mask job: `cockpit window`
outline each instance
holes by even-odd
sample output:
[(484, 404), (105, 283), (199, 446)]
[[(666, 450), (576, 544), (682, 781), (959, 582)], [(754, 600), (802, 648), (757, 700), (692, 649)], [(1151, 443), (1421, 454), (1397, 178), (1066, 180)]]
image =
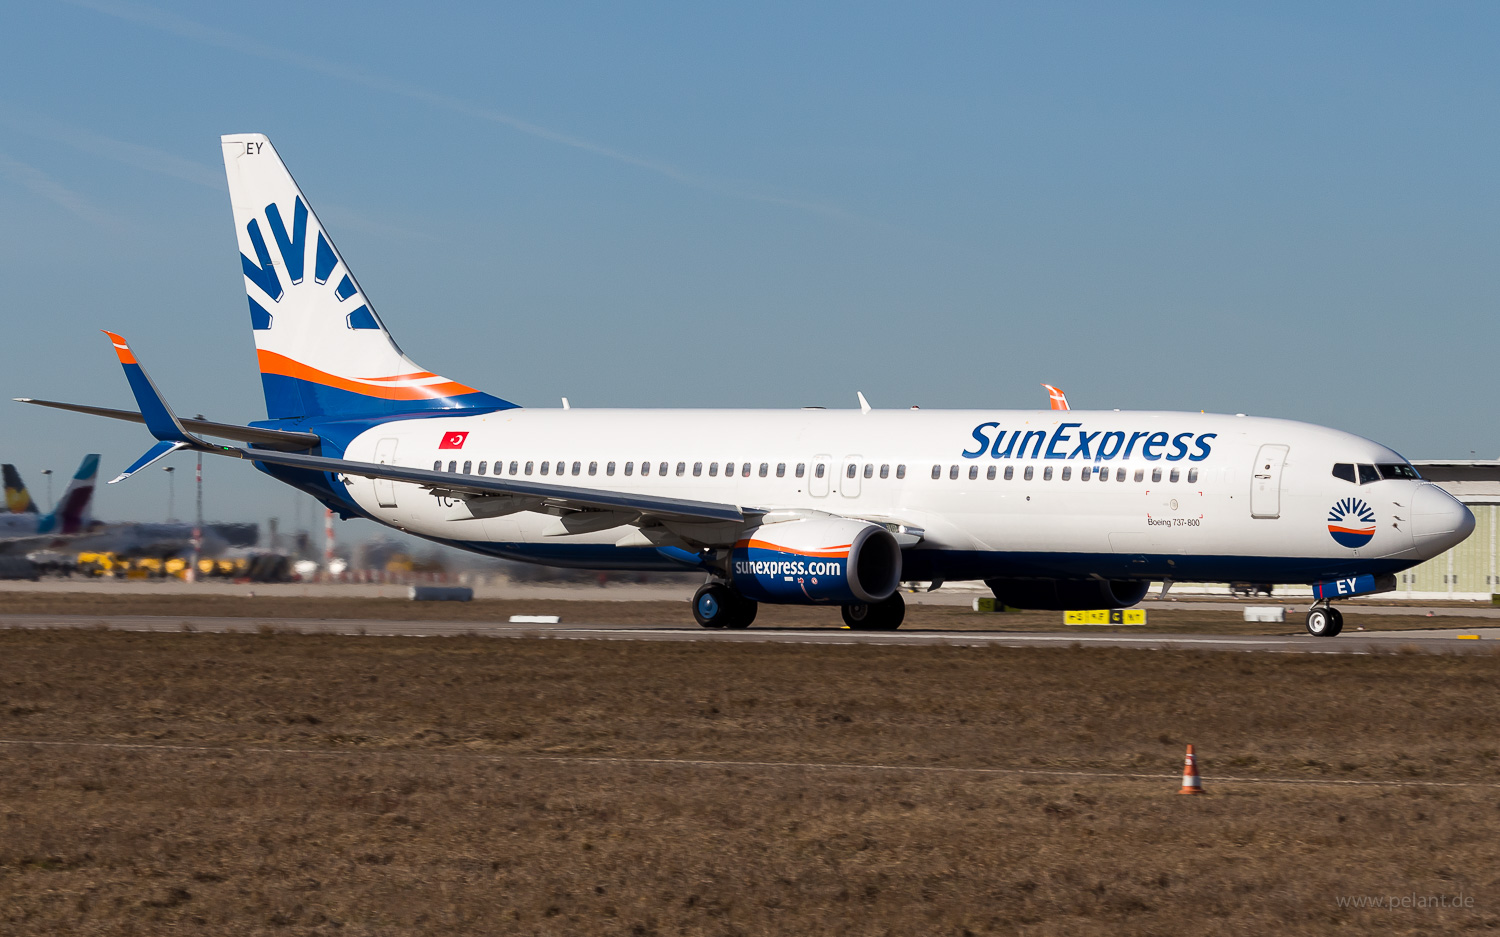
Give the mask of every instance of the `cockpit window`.
[(1366, 464), (1358, 464), (1359, 484), (1366, 484), (1380, 480), (1380, 476), (1375, 466)]
[(1340, 463), (1334, 466), (1332, 472), (1333, 476), (1351, 483), (1356, 483), (1356, 478), (1354, 464)]
[(1377, 464), (1377, 468), (1381, 477), (1385, 479), (1397, 479), (1416, 480), (1420, 478), (1416, 470), (1410, 464)]

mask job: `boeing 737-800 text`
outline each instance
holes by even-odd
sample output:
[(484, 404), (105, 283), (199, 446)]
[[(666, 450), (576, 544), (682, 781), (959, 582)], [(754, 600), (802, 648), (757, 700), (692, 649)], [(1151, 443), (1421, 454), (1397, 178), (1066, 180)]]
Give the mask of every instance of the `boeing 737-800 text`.
[[(900, 580), (983, 580), (1007, 606), (1046, 609), (1110, 609), (1138, 603), (1152, 580), (1311, 583), (1320, 597), (1307, 618), (1313, 634), (1337, 635), (1342, 619), (1330, 599), (1393, 588), (1395, 574), (1460, 542), (1473, 529), (1472, 513), (1384, 445), (1348, 433), (1286, 420), (1180, 412), (873, 410), (828, 411), (528, 409), (428, 371), (404, 356), (267, 138), (256, 133), (221, 138), (268, 419), (245, 426), (177, 419), (119, 335), (110, 334), (141, 411), (31, 401), (145, 423), (159, 442), (115, 481), (178, 449), (195, 449), (248, 459), (263, 471), (320, 499), (343, 517), (360, 516), (446, 544), (494, 556), (565, 566), (607, 569), (701, 570), (707, 577), (692, 607), (704, 627), (746, 627), (760, 602), (838, 605), (852, 629), (894, 628), (903, 620)], [(210, 444), (204, 436), (246, 444)]]

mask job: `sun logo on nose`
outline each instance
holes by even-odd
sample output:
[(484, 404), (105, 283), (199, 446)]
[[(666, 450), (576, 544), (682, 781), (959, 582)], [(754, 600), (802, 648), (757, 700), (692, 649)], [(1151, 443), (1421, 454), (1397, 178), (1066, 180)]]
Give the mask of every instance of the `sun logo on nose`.
[(1375, 514), (1363, 500), (1356, 498), (1345, 498), (1336, 503), (1330, 511), (1327, 519), (1328, 531), (1335, 541), (1344, 547), (1357, 548), (1365, 545), (1374, 537), (1377, 524)]

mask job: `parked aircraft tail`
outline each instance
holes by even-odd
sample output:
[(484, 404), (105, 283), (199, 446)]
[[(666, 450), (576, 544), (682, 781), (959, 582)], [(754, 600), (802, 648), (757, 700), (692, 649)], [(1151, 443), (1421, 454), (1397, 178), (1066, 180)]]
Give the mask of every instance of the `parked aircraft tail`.
[(234, 134), (221, 137), (226, 170), (265, 398), (269, 418), (382, 415), (437, 410), (502, 409), (515, 405), (428, 371), (409, 360), (395, 343), (265, 134)]
[(92, 501), (96, 485), (100, 459), (100, 454), (88, 454), (84, 459), (52, 512), (39, 519), (37, 530), (38, 534), (76, 534), (85, 531), (93, 524)]
[(0, 469), (3, 474), (3, 482), (6, 505), (10, 513), (38, 513), (38, 509), (21, 479), (14, 465), (5, 463)]

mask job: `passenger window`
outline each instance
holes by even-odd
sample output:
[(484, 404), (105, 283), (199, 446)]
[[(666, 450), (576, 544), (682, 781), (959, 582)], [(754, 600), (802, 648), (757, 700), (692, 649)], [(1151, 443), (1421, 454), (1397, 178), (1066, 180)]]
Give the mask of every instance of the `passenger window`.
[(658, 475), (665, 476), (668, 474), (669, 463), (665, 462), (661, 462), (658, 466)]
[(1029, 465), (1025, 469), (1023, 475), (1023, 479), (1028, 481), (1033, 479), (1034, 467)]
[(703, 462), (694, 462), (692, 476), (697, 477), (702, 475), (703, 466)]
[(456, 473), (456, 461), (451, 461), (448, 463), (447, 472), (450, 473)]
[[(517, 474), (518, 470), (518, 461), (513, 460), (510, 464), (509, 469), (509, 474), (513, 476)], [(529, 475), (529, 468), (528, 473)]]
[(846, 477), (851, 479), (856, 477), (857, 470), (858, 468), (856, 464), (851, 463), (846, 466)]
[(463, 474), (472, 474), (472, 470), (473, 464), (471, 460), (466, 460), (463, 464)]
[[(785, 476), (786, 463), (777, 463), (775, 475), (780, 478)], [(800, 470), (798, 474), (800, 477)]]
[[(716, 477), (718, 473), (719, 463), (715, 462), (711, 462), (709, 465), (708, 473), (710, 477)], [(725, 474), (728, 474), (727, 470)]]
[(825, 464), (819, 463), (815, 466), (814, 475), (817, 478), (823, 478), (825, 474)]
[(1099, 468), (1097, 471), (1097, 477), (1100, 482), (1108, 482), (1110, 477), (1110, 473), (1108, 468)]
[(588, 475), (593, 476), (597, 474), (598, 463), (595, 461), (591, 461), (588, 466)]
[(1175, 468), (1170, 471), (1169, 480), (1172, 483), (1177, 483), (1180, 478), (1180, 470)]
[(626, 476), (632, 476), (634, 468), (634, 464), (633, 461), (627, 461), (623, 468), (623, 474)]
[(1092, 466), (1083, 466), (1080, 470), (1080, 480), (1084, 482), (1090, 481), (1092, 477)]
[(988, 480), (995, 480), (997, 475), (997, 467), (993, 464), (987, 467), (986, 478)]
[(726, 463), (724, 472), (726, 477), (733, 476), (735, 469), (735, 463), (731, 462)]
[(1067, 481), (1071, 479), (1072, 471), (1072, 466), (1063, 466), (1061, 473), (1061, 481)]
[(1187, 477), (1187, 481), (1191, 484), (1197, 483), (1199, 476), (1199, 471), (1196, 467), (1189, 470)]
[(606, 464), (605, 472), (606, 476), (614, 476), (616, 469), (616, 462), (611, 461)]
[(1334, 464), (1332, 472), (1333, 476), (1351, 483), (1356, 483), (1356, 474), (1353, 464), (1344, 463)]
[(572, 465), (571, 475), (578, 476), (581, 471), (581, 462), (575, 461)]
[(1116, 470), (1116, 482), (1122, 482), (1126, 481), (1127, 473), (1123, 467)]
[(1358, 464), (1359, 478), (1359, 483), (1364, 484), (1371, 483), (1379, 480), (1379, 474), (1374, 465), (1362, 464)]
[(751, 463), (747, 462), (741, 464), (741, 471), (742, 477), (749, 477), (751, 473)]
[(1004, 473), (1004, 479), (1008, 481), (1013, 480), (1014, 474), (1014, 466), (1010, 465), (1006, 465)]
[(759, 469), (758, 476), (764, 478), (768, 476), (769, 470), (769, 463), (761, 463)]
[(686, 462), (678, 462), (676, 469), (676, 476), (683, 476), (686, 471)]
[(433, 471), (441, 471), (442, 467), (442, 462), (439, 460), (434, 462)]
[(1159, 483), (1162, 478), (1162, 470), (1158, 467), (1153, 469), (1151, 477), (1151, 481), (1154, 483)]
[(532, 475), (534, 466), (534, 462), (530, 461), (526, 461), (524, 469), (524, 474), (528, 476)]
[(890, 467), (889, 464), (883, 464), (880, 466), (879, 477), (885, 479), (889, 477), (889, 471)]
[(805, 473), (805, 463), (797, 463), (795, 470), (795, 477), (800, 479), (804, 477)]
[(934, 465), (932, 469), (931, 476), (934, 480), (940, 479), (941, 475), (941, 465)]
[(1043, 480), (1048, 481), (1052, 480), (1053, 474), (1053, 467), (1049, 465), (1044, 467), (1043, 474)]
[(896, 471), (896, 479), (904, 479), (906, 472), (906, 466), (903, 464), (898, 464)]
[(539, 473), (542, 475), (548, 475), (549, 471), (549, 461), (541, 461), (539, 468)]
[(950, 466), (949, 475), (950, 480), (956, 480), (959, 476), (959, 467), (956, 463)]
[(641, 463), (641, 469), (640, 473), (642, 477), (650, 476), (651, 472), (651, 464), (648, 460)]
[(873, 471), (874, 467), (873, 464), (865, 464), (863, 472), (863, 477), (868, 479), (873, 477)]
[(968, 476), (969, 480), (977, 480), (978, 476), (978, 465), (971, 465), (968, 472)]
[(477, 474), (482, 476), (486, 474), (487, 466), (487, 461), (480, 461), (478, 465), (478, 469)]
[(1144, 479), (1144, 469), (1136, 469), (1134, 476), (1134, 481), (1138, 483), (1142, 482)]

